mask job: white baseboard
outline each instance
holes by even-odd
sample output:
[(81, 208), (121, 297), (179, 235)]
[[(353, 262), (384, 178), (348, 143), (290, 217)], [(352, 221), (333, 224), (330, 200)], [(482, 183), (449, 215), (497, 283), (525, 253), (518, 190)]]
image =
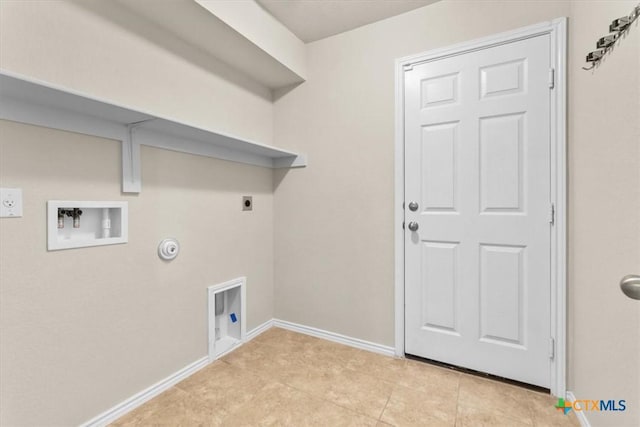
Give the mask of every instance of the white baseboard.
[[(109, 424), (170, 388), (174, 385), (200, 370), (210, 363), (208, 355), (192, 363), (162, 380), (111, 408), (81, 425), (81, 427), (102, 427)], [(273, 326), (273, 320), (271, 319), (248, 332), (247, 331), (245, 342), (248, 342)], [(235, 350), (238, 346), (232, 348)]]
[(101, 427), (109, 424), (163, 392), (170, 388), (177, 383), (188, 377), (209, 364), (209, 358), (206, 356), (199, 359), (151, 386), (109, 409), (101, 414), (82, 424), (81, 427)]
[[(579, 422), (582, 427), (591, 427), (591, 425), (585, 413), (585, 411), (573, 411), (575, 414)], [(572, 402), (577, 400), (573, 392), (567, 390), (566, 395), (566, 399)]]
[(273, 326), (301, 333), (323, 339), (346, 345), (356, 348), (381, 354), (393, 357), (395, 356), (395, 348), (363, 340), (316, 328), (282, 320), (274, 319), (273, 322)]
[(253, 329), (247, 333), (245, 342), (246, 341), (247, 342), (253, 339), (264, 332), (271, 328), (273, 325), (274, 320), (272, 319), (271, 319)]

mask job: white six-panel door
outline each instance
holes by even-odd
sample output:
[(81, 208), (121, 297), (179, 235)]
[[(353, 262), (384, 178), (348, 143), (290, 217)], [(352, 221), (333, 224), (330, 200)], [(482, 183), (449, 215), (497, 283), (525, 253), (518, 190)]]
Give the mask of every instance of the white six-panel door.
[[(411, 354), (545, 387), (550, 386), (550, 261), (551, 257), (550, 150), (550, 36), (543, 35), (425, 63), (405, 71), (405, 310), (405, 353)], [(409, 209), (411, 201), (418, 205), (415, 211)]]

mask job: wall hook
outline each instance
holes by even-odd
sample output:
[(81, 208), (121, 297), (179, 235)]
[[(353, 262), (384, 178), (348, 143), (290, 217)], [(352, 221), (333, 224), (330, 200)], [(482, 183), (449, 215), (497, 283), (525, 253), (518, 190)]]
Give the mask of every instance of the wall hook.
[(609, 29), (610, 34), (602, 37), (597, 41), (596, 45), (597, 49), (588, 53), (585, 60), (592, 64), (588, 67), (582, 67), (582, 69), (588, 71), (593, 69), (597, 66), (607, 53), (611, 51), (622, 35), (628, 32), (634, 22), (640, 15), (640, 4), (638, 4), (629, 15), (616, 19), (610, 24)]

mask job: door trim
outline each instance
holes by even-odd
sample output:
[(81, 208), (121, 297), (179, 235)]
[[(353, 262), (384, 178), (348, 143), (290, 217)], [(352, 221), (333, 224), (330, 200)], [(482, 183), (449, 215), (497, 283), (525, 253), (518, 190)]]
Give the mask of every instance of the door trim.
[(552, 91), (550, 111), (551, 149), (551, 200), (555, 207), (555, 223), (552, 227), (551, 244), (551, 302), (550, 313), (551, 337), (555, 342), (555, 356), (551, 361), (550, 384), (551, 394), (565, 398), (566, 390), (566, 240), (566, 176), (567, 172), (566, 155), (566, 72), (567, 17), (563, 17), (538, 24), (402, 58), (395, 60), (395, 188), (394, 213), (395, 270), (395, 356), (404, 357), (405, 346), (404, 255), (404, 178), (405, 174), (404, 161), (404, 71), (411, 68), (415, 65), (547, 34), (551, 37), (551, 64), (555, 71), (555, 79)]

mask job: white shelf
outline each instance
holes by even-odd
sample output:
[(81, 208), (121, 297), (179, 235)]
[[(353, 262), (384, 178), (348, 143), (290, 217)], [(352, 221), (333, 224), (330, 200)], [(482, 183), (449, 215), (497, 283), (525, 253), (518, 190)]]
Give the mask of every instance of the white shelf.
[(122, 141), (123, 145), (123, 192), (139, 192), (141, 188), (139, 146), (144, 145), (270, 168), (306, 167), (306, 158), (300, 154), (218, 132), (205, 129), (125, 107), (69, 90), (4, 71), (0, 71), (0, 118), (30, 124), (97, 136)]

